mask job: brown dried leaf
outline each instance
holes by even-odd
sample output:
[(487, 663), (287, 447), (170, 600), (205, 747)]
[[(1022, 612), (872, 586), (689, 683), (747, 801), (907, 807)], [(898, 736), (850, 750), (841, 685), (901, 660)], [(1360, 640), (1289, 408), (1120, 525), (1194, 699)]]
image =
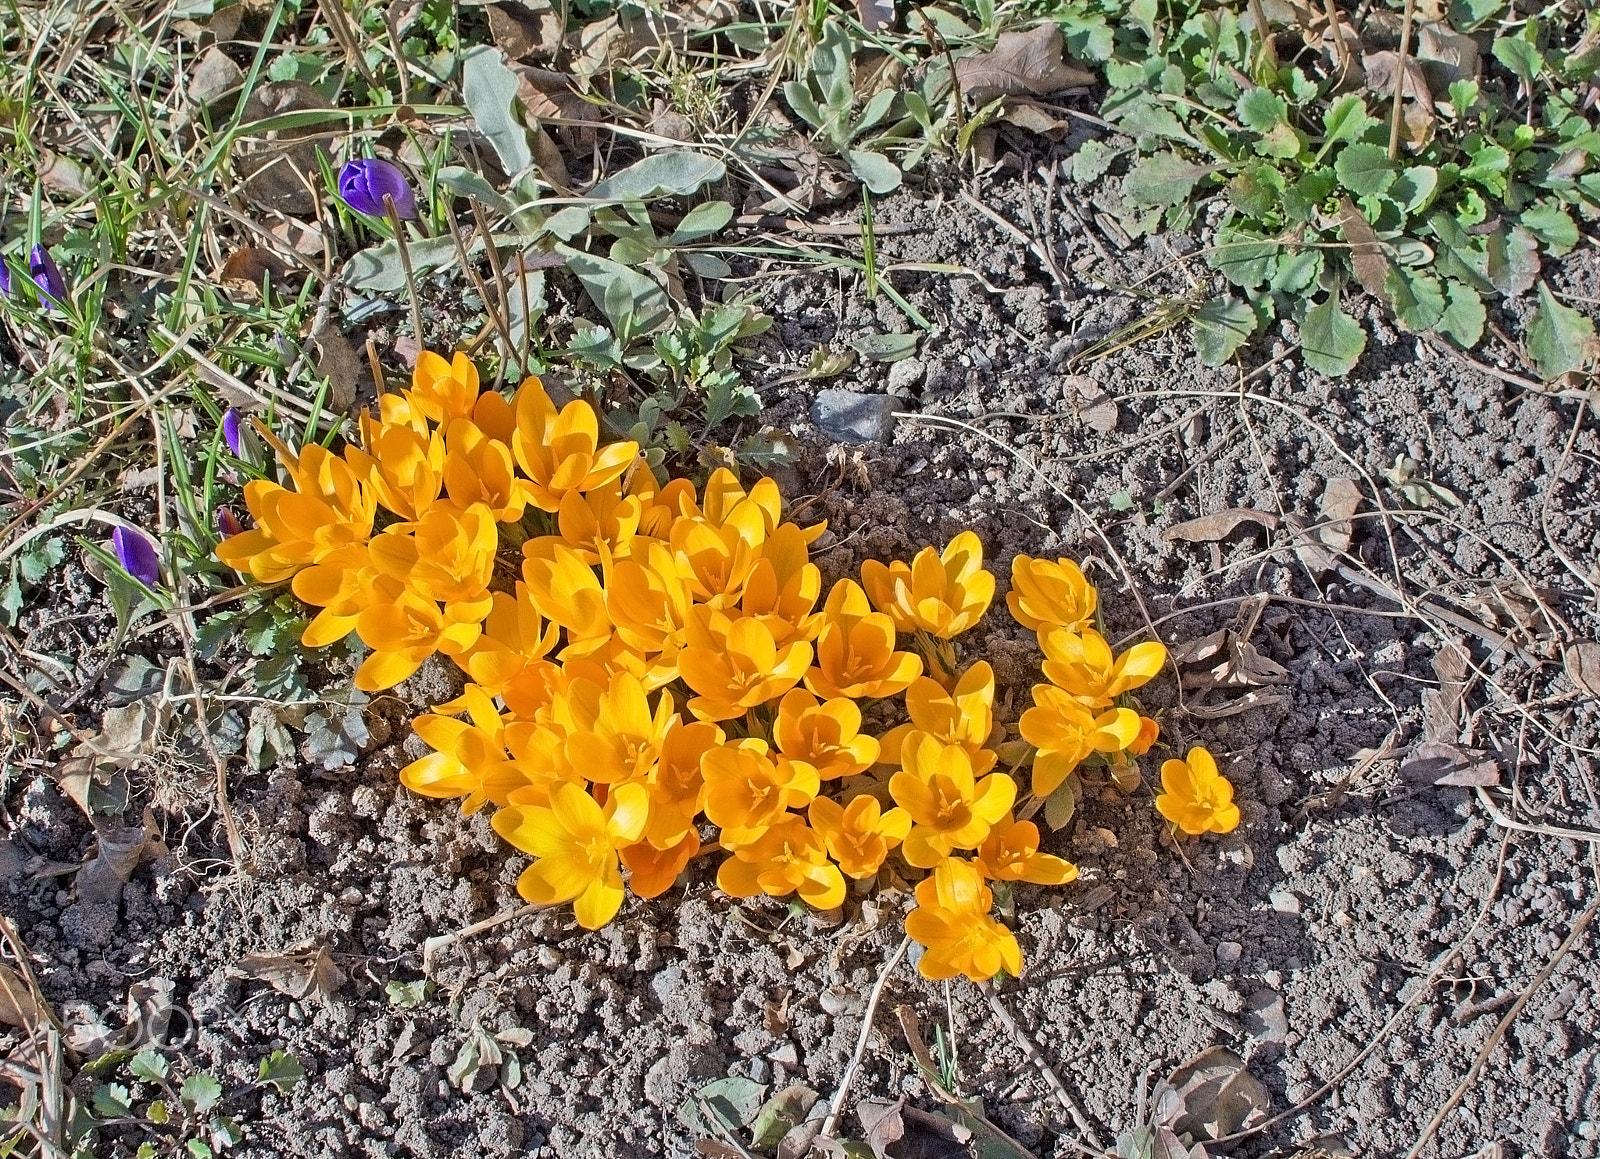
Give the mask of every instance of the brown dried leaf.
[[(1399, 57), (1394, 51), (1381, 51), (1363, 54), (1362, 65), (1366, 75), (1366, 90), (1381, 100), (1392, 100), (1399, 70)], [(1413, 56), (1407, 55), (1404, 65), (1404, 79), (1401, 83), (1402, 100), (1415, 102), (1432, 114), (1433, 98), (1421, 65)]]
[(39, 173), (40, 180), (50, 191), (74, 198), (86, 196), (91, 192), (92, 186), (80, 161), (64, 153), (46, 150), (43, 159), (43, 166)]
[(324, 237), (319, 223), (315, 221), (302, 221), (292, 218), (280, 218), (268, 225), (268, 232), (284, 244), (291, 251), (309, 259), (319, 259), (324, 256), (325, 248)]
[(1000, 114), (1000, 119), (1016, 127), (1054, 141), (1060, 141), (1068, 135), (1072, 128), (1072, 120), (1057, 116), (1051, 106), (1026, 98), (1017, 97), (1008, 101)]
[(1351, 521), (1363, 505), (1364, 499), (1359, 483), (1355, 479), (1336, 477), (1327, 480), (1319, 502), (1320, 525), (1316, 533), (1318, 539), (1333, 552), (1342, 553), (1348, 550), (1353, 538), (1353, 525)]
[(488, 5), (485, 10), (491, 35), (495, 43), (511, 61), (524, 61), (554, 57), (560, 48), (563, 29), (559, 15), (550, 4), (501, 3)]
[(1600, 697), (1600, 641), (1588, 640), (1578, 640), (1564, 649), (1563, 660), (1565, 672), (1580, 693), (1590, 697)]
[(242, 246), (229, 255), (220, 271), (218, 280), (233, 290), (252, 297), (258, 297), (264, 279), (270, 275), (272, 285), (281, 286), (289, 271), (287, 264), (270, 250), (256, 246)]
[[(322, 134), (326, 126), (311, 125), (263, 134), (260, 138), (244, 137), (237, 151), (239, 166), (244, 176), (240, 192), (255, 205), (287, 214), (311, 217), (318, 211), (320, 173), (319, 154), (326, 155), (316, 142), (304, 139)], [(312, 86), (300, 81), (279, 81), (258, 86), (246, 102), (242, 117), (245, 124), (292, 112), (333, 108), (329, 101)]]
[(1100, 433), (1109, 433), (1116, 429), (1119, 419), (1119, 408), (1114, 400), (1094, 378), (1081, 375), (1069, 375), (1064, 381), (1063, 386), (1074, 391), (1077, 396), (1076, 404), (1079, 417), (1086, 425)]
[(1460, 79), (1470, 79), (1477, 74), (1480, 53), (1477, 43), (1472, 37), (1457, 32), (1442, 21), (1423, 21), (1417, 25), (1416, 57), (1432, 92), (1444, 92), (1453, 81)]
[(120, 903), (123, 887), (142, 862), (165, 855), (166, 849), (160, 840), (151, 815), (147, 811), (144, 825), (132, 826), (96, 821), (96, 853), (79, 871), (76, 882), (78, 899), (93, 904), (115, 905)]
[(4, 964), (0, 964), (0, 1022), (30, 1032), (47, 1022), (45, 1015), (26, 982), (20, 974)]
[(1280, 524), (1279, 517), (1272, 513), (1246, 508), (1234, 508), (1208, 514), (1173, 526), (1161, 533), (1166, 541), (1215, 542), (1225, 539), (1241, 526), (1248, 523), (1259, 525), (1269, 531), (1275, 530)]
[(232, 975), (263, 981), (279, 992), (297, 1000), (308, 998), (314, 993), (326, 1000), (344, 984), (346, 976), (336, 965), (325, 948), (315, 943), (275, 954), (246, 955), (229, 971)]
[(359, 391), (364, 383), (370, 383), (371, 373), (366, 361), (330, 317), (310, 335), (310, 340), (318, 347), (317, 373), (329, 381), (329, 408), (338, 413), (349, 413), (353, 408)]
[(1266, 1117), (1271, 1095), (1265, 1086), (1247, 1070), (1243, 1058), (1227, 1047), (1213, 1046), (1200, 1053), (1173, 1072), (1168, 1081), (1183, 1100), (1184, 1114), (1171, 1125), (1175, 1132), (1203, 1140), (1220, 1138), (1246, 1128)]
[(1436, 740), (1425, 740), (1417, 746), (1401, 765), (1399, 770), (1401, 778), (1412, 783), (1462, 787), (1490, 787), (1498, 784), (1501, 776), (1499, 766), (1492, 755), (1482, 750), (1463, 748), (1454, 744)]
[(1350, 254), (1353, 272), (1364, 290), (1382, 300), (1387, 301), (1385, 286), (1389, 265), (1371, 225), (1348, 197), (1341, 199), (1339, 224), (1344, 237), (1351, 248)]
[(1095, 82), (1094, 74), (1064, 60), (1062, 33), (1057, 23), (1049, 22), (1023, 32), (1008, 32), (1000, 36), (993, 50), (955, 61), (955, 73), (962, 95), (979, 104), (985, 104), (999, 97), (1024, 95), (1044, 96), (1070, 88), (1090, 85)]

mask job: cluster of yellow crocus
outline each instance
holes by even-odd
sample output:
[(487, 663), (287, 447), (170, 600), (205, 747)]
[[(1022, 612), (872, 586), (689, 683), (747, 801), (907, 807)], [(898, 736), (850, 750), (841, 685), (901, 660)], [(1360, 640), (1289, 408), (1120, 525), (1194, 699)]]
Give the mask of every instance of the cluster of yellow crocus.
[[(597, 413), (581, 399), (558, 408), (535, 377), (508, 398), (481, 388), (471, 361), (423, 353), (408, 391), (382, 396), (378, 417), (362, 415), (360, 444), (337, 455), (313, 444), (296, 453), (271, 436), (289, 483), (250, 482), (244, 495), (256, 526), (224, 541), (218, 557), (263, 583), (289, 580), (297, 597), (319, 610), (303, 634), (306, 646), (324, 646), (354, 631), (370, 650), (354, 680), (364, 691), (393, 687), (438, 652), (467, 675), (464, 692), (414, 721), (431, 752), (400, 771), (402, 783), (424, 796), (462, 799), (467, 813), (492, 803), (494, 830), (533, 859), (517, 885), (531, 903), (572, 904), (579, 924), (595, 929), (615, 917), (628, 892), (649, 899), (669, 889), (707, 842), (725, 851), (716, 883), (731, 896), (795, 896), (822, 910), (841, 905), (851, 882), (876, 881), (892, 855), (898, 875), (923, 875), (907, 925), (926, 976), (981, 978), (1022, 969), (1016, 937), (993, 916), (992, 883), (1064, 884), (1077, 876), (1072, 864), (1040, 850), (1040, 832), (1027, 814), (1093, 753), (1124, 762), (1155, 742), (1155, 723), (1118, 702), (1159, 670), (1165, 651), (1148, 643), (1115, 657), (1092, 627), (1096, 595), (1074, 563), (1017, 558), (1009, 602), (1015, 617), (1040, 633), (1045, 677), (1019, 727), (1036, 752), (1029, 800), (998, 762), (994, 673), (984, 661), (958, 665), (955, 639), (985, 616), (996, 587), (973, 532), (906, 562), (870, 563), (825, 591), (808, 546), (823, 529), (784, 521), (778, 486), (764, 478), (748, 489), (721, 468), (698, 490), (683, 478), (660, 484), (633, 442), (601, 443)], [(890, 701), (903, 722), (878, 736), (863, 730), (863, 701)]]

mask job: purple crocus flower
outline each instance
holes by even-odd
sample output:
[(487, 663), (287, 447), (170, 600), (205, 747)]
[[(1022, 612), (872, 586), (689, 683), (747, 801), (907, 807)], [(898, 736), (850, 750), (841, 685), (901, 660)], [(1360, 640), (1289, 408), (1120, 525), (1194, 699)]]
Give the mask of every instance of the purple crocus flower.
[(146, 536), (139, 532), (125, 527), (117, 527), (113, 533), (113, 546), (118, 560), (129, 575), (148, 586), (154, 586), (159, 576), (159, 560), (155, 544)]
[(245, 530), (241, 522), (229, 507), (219, 507), (216, 513), (217, 526), (222, 537), (226, 539), (242, 533)]
[(227, 446), (235, 457), (241, 457), (241, 433), (240, 416), (235, 409), (229, 408), (225, 413), (222, 419), (222, 429)]
[(360, 159), (345, 163), (338, 174), (338, 194), (348, 207), (362, 213), (379, 217), (388, 217), (385, 196), (392, 198), (399, 217), (405, 221), (417, 218), (414, 194), (403, 171), (396, 164), (380, 159)]
[(0, 297), (10, 298), (12, 292), (12, 274), (9, 265), (0, 257)]
[(30, 252), (29, 268), (32, 279), (40, 291), (45, 309), (50, 310), (54, 304), (64, 306), (68, 300), (68, 292), (64, 277), (48, 250), (42, 245), (35, 245)]

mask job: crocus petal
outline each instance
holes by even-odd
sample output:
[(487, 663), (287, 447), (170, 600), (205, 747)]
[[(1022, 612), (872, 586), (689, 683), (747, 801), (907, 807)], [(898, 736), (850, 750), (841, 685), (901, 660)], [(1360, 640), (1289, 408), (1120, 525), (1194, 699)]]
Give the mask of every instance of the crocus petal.
[(224, 414), (221, 425), (225, 440), (231, 452), (237, 457), (241, 455), (241, 423), (239, 414), (236, 409), (230, 408)]
[(149, 538), (138, 532), (126, 527), (117, 527), (113, 533), (113, 546), (118, 560), (128, 574), (147, 586), (153, 586), (159, 578), (159, 559), (155, 544)]
[(68, 291), (64, 277), (53, 258), (44, 246), (36, 245), (31, 249), (29, 261), (30, 275), (41, 293), (45, 310), (50, 310), (53, 304), (65, 306), (68, 300)]
[(386, 217), (388, 212), (384, 197), (392, 199), (399, 217), (404, 220), (414, 219), (417, 215), (414, 195), (403, 171), (391, 162), (379, 159), (361, 159), (348, 162), (341, 168), (338, 178), (338, 195), (351, 209), (374, 216)]

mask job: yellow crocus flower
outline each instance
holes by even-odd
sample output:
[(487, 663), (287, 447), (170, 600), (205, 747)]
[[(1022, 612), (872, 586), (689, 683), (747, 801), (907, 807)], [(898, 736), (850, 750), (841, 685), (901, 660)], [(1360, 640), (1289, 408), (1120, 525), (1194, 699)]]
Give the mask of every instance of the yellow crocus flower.
[(544, 511), (557, 512), (562, 496), (569, 491), (589, 491), (620, 477), (638, 455), (638, 445), (630, 440), (598, 447), (598, 420), (589, 402), (574, 399), (558, 412), (537, 377), (529, 377), (518, 390), (514, 403), (515, 419), (512, 447), (515, 458), (527, 478), (529, 502)]
[(801, 899), (817, 909), (832, 909), (842, 904), (846, 891), (844, 879), (838, 867), (829, 861), (824, 843), (801, 817), (790, 815), (766, 830), (750, 844), (739, 847), (722, 863), (717, 876), (718, 887), (731, 896), (740, 898), (764, 894), (780, 898), (798, 892)]
[(697, 603), (722, 611), (730, 610), (742, 597), (746, 583), (760, 559), (765, 533), (760, 528), (730, 524), (719, 527), (700, 516), (684, 516), (672, 523), (668, 541), (678, 561), (680, 572), (689, 583), (691, 595)]
[(1040, 833), (1032, 821), (1017, 821), (1009, 814), (994, 826), (978, 850), (974, 863), (986, 878), (1005, 881), (1019, 881), (1048, 886), (1061, 885), (1075, 880), (1079, 873), (1073, 864), (1059, 857), (1039, 852)]
[(852, 580), (842, 579), (830, 590), (816, 644), (816, 665), (804, 676), (807, 687), (820, 697), (880, 698), (897, 695), (905, 690), (922, 672), (922, 660), (912, 653), (895, 651), (896, 632), (893, 619), (885, 613), (872, 611), (865, 592)]
[(690, 711), (700, 719), (716, 721), (732, 719), (765, 702), (776, 699), (794, 687), (811, 662), (811, 644), (798, 640), (779, 649), (769, 628), (755, 618), (733, 619), (710, 608), (692, 607), (686, 631), (686, 644), (678, 656), (679, 673), (697, 695), (687, 703)]
[(773, 728), (774, 743), (784, 756), (813, 765), (822, 780), (832, 780), (862, 772), (878, 760), (880, 743), (873, 737), (861, 734), (862, 716), (858, 704), (845, 696), (821, 702), (807, 690), (797, 688), (786, 693), (780, 702)]
[(525, 558), (522, 567), (530, 598), (541, 615), (568, 630), (569, 645), (587, 641), (597, 646), (611, 636), (612, 626), (606, 607), (606, 596), (592, 568), (574, 548), (558, 542), (534, 546), (539, 541), (529, 541), (524, 547)]
[(491, 608), (483, 622), (482, 636), (460, 658), (459, 662), (472, 678), (492, 696), (499, 696), (532, 665), (543, 659), (555, 648), (559, 638), (559, 625), (545, 622), (534, 605), (526, 584), (518, 580), (514, 595), (503, 592), (491, 592)]
[(347, 447), (345, 457), (372, 489), (378, 501), (383, 507), (406, 520), (417, 519), (439, 500), (445, 472), (445, 442), (438, 434), (427, 430), (419, 431), (410, 425), (398, 422), (375, 423), (368, 412), (361, 415), (362, 449)]
[(748, 843), (794, 808), (805, 808), (821, 788), (817, 770), (806, 762), (773, 756), (764, 740), (748, 738), (706, 750), (701, 760), (706, 818), (722, 830), (721, 843), (730, 848)]
[(619, 480), (612, 480), (588, 492), (568, 491), (560, 499), (557, 518), (559, 536), (543, 538), (565, 543), (591, 565), (601, 563), (602, 549), (614, 559), (628, 559), (639, 525), (641, 502), (636, 496), (624, 494)]
[(1054, 685), (1040, 684), (1033, 687), (1034, 705), (1022, 714), (1017, 726), (1023, 738), (1038, 749), (1033, 765), (1032, 792), (1039, 797), (1048, 797), (1093, 752), (1110, 753), (1125, 749), (1140, 734), (1140, 716), (1128, 708), (1114, 708), (1095, 713), (1070, 693)]
[(1110, 704), (1117, 696), (1145, 684), (1157, 674), (1166, 661), (1166, 648), (1158, 642), (1140, 642), (1120, 656), (1114, 656), (1108, 644), (1098, 632), (1088, 628), (1080, 633), (1057, 627), (1041, 633), (1040, 642), (1046, 657), (1042, 667), (1046, 679), (1073, 695), (1102, 706)]
[(349, 546), (363, 544), (371, 535), (377, 500), (348, 463), (314, 443), (295, 455), (274, 438), (295, 490), (264, 480), (253, 480), (244, 486), (245, 503), (258, 526), (226, 538), (216, 549), (217, 557), (228, 566), (249, 574), (262, 583), (277, 583)]
[(632, 558), (613, 561), (608, 551), (601, 554), (606, 607), (619, 638), (642, 654), (676, 652), (683, 642), (690, 600), (688, 586), (670, 549), (662, 541), (637, 539)]
[(949, 639), (976, 625), (992, 601), (995, 588), (994, 574), (984, 570), (982, 545), (976, 534), (968, 530), (955, 536), (941, 554), (927, 547), (916, 555), (911, 564), (896, 560), (887, 565), (871, 559), (862, 564), (862, 583), (875, 607), (891, 616), (899, 632), (923, 631), (936, 638)]
[(860, 880), (875, 876), (891, 849), (902, 842), (911, 830), (912, 818), (903, 808), (896, 807), (884, 812), (878, 800), (870, 794), (859, 794), (846, 807), (829, 798), (818, 797), (809, 805), (808, 816), (812, 829), (822, 837), (829, 854), (838, 864), (845, 875)]
[(422, 598), (406, 589), (393, 602), (369, 606), (361, 612), (357, 622), (357, 630), (361, 638), (373, 651), (362, 663), (355, 674), (354, 683), (359, 690), (370, 692), (390, 688), (412, 675), (436, 651), (460, 656), (481, 634), (478, 619), (465, 622), (451, 619), (434, 601)]
[(498, 522), (513, 523), (522, 518), (527, 502), (525, 482), (517, 477), (510, 447), (506, 443), (488, 436), (474, 421), (456, 417), (445, 427), (443, 477), (445, 489), (453, 506), (464, 508), (481, 503), (486, 505)]
[(943, 743), (962, 746), (973, 759), (975, 775), (983, 775), (996, 763), (997, 754), (986, 746), (993, 728), (994, 679), (992, 669), (986, 661), (978, 661), (969, 666), (960, 676), (953, 690), (948, 690), (937, 681), (925, 676), (912, 683), (905, 692), (905, 703), (912, 721), (892, 729), (883, 737), (882, 754), (887, 761), (898, 759), (906, 736), (918, 731), (931, 735)]
[(437, 712), (417, 717), (412, 726), (419, 737), (435, 751), (403, 767), (398, 775), (403, 785), (420, 795), (436, 798), (464, 797), (460, 811), (469, 815), (479, 810), (487, 801), (504, 807), (512, 791), (529, 784), (521, 769), (506, 755), (507, 737), (504, 721), (486, 691), (469, 683), (459, 701), (471, 719), (464, 721)]
[(1214, 758), (1205, 747), (1192, 747), (1185, 760), (1168, 760), (1161, 766), (1163, 792), (1154, 799), (1158, 811), (1186, 834), (1195, 835), (1206, 832), (1227, 833), (1236, 828), (1240, 820), (1240, 810), (1233, 800), (1233, 785), (1219, 772)]
[(320, 609), (303, 631), (300, 643), (307, 648), (323, 647), (342, 639), (356, 629), (361, 611), (372, 604), (393, 602), (405, 588), (402, 583), (377, 571), (371, 564), (366, 544), (343, 549), (296, 573), (290, 583), (294, 594), (305, 603)]
[(976, 849), (988, 835), (991, 827), (1009, 812), (1016, 798), (1016, 784), (1006, 773), (994, 773), (979, 780), (974, 775), (971, 757), (959, 746), (945, 745), (925, 734), (914, 733), (906, 738), (902, 755), (902, 770), (891, 777), (889, 788), (894, 801), (908, 812), (914, 824), (901, 849), (909, 864), (922, 868), (932, 868), (950, 855), (953, 849)]
[(497, 811), (491, 821), (496, 832), (519, 849), (537, 859), (518, 878), (518, 892), (533, 904), (552, 905), (573, 901), (576, 919), (586, 929), (597, 929), (613, 919), (625, 899), (618, 851), (637, 841), (648, 821), (648, 796), (640, 785), (613, 786), (603, 807), (578, 785), (560, 784), (551, 789), (549, 806), (512, 806)]
[(822, 616), (813, 610), (821, 593), (821, 569), (808, 561), (806, 541), (800, 528), (790, 522), (778, 526), (761, 545), (759, 556), (745, 580), (739, 607), (745, 615), (761, 618), (771, 629), (780, 646), (798, 639), (815, 640), (822, 624)]
[(1021, 974), (1022, 956), (1014, 935), (990, 916), (994, 898), (978, 870), (963, 860), (951, 858), (942, 863), (915, 888), (917, 907), (906, 916), (905, 927), (910, 938), (925, 948), (917, 969), (930, 980), (942, 980), (961, 974), (975, 981), (987, 981), (1002, 969), (1014, 976)]
[(471, 417), (479, 397), (480, 381), (477, 367), (463, 352), (456, 352), (449, 361), (436, 352), (424, 350), (419, 355), (413, 371), (412, 386), (406, 397), (412, 411), (439, 426), (446, 426), (453, 419)]
[(712, 723), (700, 721), (680, 722), (668, 729), (661, 744), (658, 762), (645, 783), (651, 799), (651, 818), (643, 839), (658, 849), (665, 850), (677, 847), (686, 835), (693, 833), (696, 820), (704, 806), (705, 784), (702, 768), (704, 755), (725, 743), (723, 730)]
[(482, 622), (494, 605), (487, 588), (492, 577), (498, 543), (498, 529), (493, 514), (485, 504), (477, 503), (460, 510), (444, 505), (431, 508), (416, 522), (395, 525), (369, 543), (369, 553), (375, 568), (401, 581), (417, 596), (446, 605), (446, 618), (458, 622)]
[(1012, 561), (1012, 587), (1006, 598), (1011, 614), (1024, 627), (1041, 632), (1055, 626), (1077, 631), (1093, 626), (1097, 604), (1097, 591), (1074, 561), (1063, 557), (1054, 562), (1018, 554)]
[(575, 680), (568, 691), (568, 702), (574, 722), (564, 744), (565, 762), (592, 783), (644, 782), (654, 770), (667, 732), (679, 720), (669, 695), (661, 695), (652, 711), (645, 688), (638, 677), (625, 671), (613, 673), (605, 686), (586, 679)]

